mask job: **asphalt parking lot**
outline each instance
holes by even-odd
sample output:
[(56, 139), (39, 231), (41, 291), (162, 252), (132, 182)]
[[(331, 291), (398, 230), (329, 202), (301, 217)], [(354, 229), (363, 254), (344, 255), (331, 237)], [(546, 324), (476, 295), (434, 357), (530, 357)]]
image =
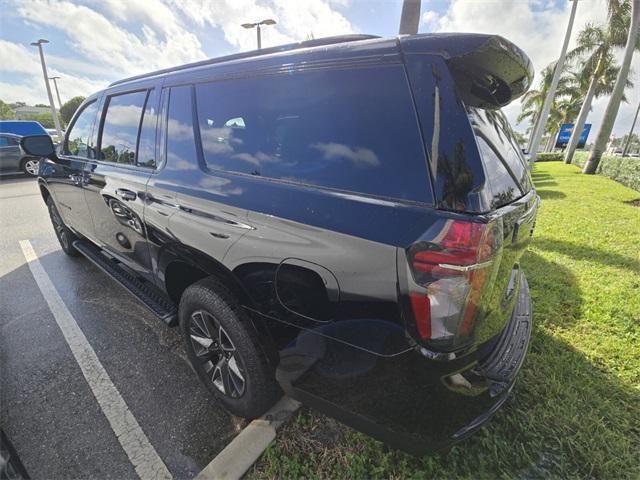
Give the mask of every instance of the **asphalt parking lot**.
[(246, 426), (244, 421), (230, 415), (210, 397), (189, 366), (178, 331), (165, 326), (123, 289), (85, 259), (68, 257), (61, 251), (34, 179), (16, 176), (0, 178), (0, 370), (0, 426), (9, 438), (31, 478), (136, 478), (136, 471), (90, 386), (33, 275), (20, 242), (27, 240), (63, 302), (157, 455), (174, 478), (193, 478)]

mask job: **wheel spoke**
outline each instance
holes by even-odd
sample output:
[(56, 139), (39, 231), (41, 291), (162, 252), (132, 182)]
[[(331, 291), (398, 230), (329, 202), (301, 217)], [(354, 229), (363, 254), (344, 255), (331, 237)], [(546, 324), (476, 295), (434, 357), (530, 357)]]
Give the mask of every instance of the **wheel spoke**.
[(226, 367), (226, 358), (222, 357), (215, 366), (213, 370), (212, 377), (212, 382), (223, 394), (227, 393), (228, 382), (225, 382), (225, 370), (229, 370)]
[(236, 360), (235, 356), (232, 356), (228, 361), (231, 372), (239, 379), (243, 382), (244, 382), (244, 378)]
[(232, 397), (238, 397), (236, 390), (235, 385), (232, 380), (232, 374), (227, 359), (225, 359), (224, 363), (221, 368), (222, 378), (224, 385), (224, 389), (227, 394)]
[(219, 325), (218, 336), (218, 341), (220, 348), (224, 351), (231, 352), (235, 352), (235, 348), (228, 335), (224, 329)]
[(191, 329), (192, 333), (205, 338), (212, 339), (212, 337), (209, 331), (207, 323), (201, 311), (192, 313), (192, 322)]
[[(203, 348), (205, 353), (209, 350), (210, 346), (213, 344), (213, 340), (209, 338), (207, 338), (200, 336), (196, 335), (192, 334), (190, 334), (190, 338), (195, 342), (202, 348)], [(196, 354), (200, 355), (199, 353)]]
[[(233, 386), (232, 395), (237, 397), (243, 395), (244, 391), (245, 380), (237, 364), (236, 360), (233, 355), (228, 362), (228, 368), (229, 378)], [(233, 395), (234, 391), (236, 395)]]

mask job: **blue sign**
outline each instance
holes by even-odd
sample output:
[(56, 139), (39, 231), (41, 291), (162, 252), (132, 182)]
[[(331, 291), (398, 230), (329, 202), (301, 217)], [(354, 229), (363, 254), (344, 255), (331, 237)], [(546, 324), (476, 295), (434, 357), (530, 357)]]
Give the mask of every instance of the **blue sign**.
[[(567, 146), (574, 128), (574, 123), (566, 123), (561, 125), (558, 135), (555, 147), (558, 148), (563, 148)], [(591, 124), (585, 124), (580, 136), (578, 143), (577, 148), (582, 148), (585, 146), (591, 126)]]

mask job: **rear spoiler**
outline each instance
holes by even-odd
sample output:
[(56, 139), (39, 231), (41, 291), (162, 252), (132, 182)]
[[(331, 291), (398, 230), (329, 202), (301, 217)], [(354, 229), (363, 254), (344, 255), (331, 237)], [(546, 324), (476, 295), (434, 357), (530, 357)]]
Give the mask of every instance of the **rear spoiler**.
[(530, 86), (533, 79), (534, 71), (531, 61), (521, 49), (511, 42), (497, 35), (445, 33), (404, 36), (399, 37), (400, 46), (404, 54), (429, 54), (443, 56), (451, 71), (459, 94), (467, 106), (496, 109), (504, 106), (525, 93)]

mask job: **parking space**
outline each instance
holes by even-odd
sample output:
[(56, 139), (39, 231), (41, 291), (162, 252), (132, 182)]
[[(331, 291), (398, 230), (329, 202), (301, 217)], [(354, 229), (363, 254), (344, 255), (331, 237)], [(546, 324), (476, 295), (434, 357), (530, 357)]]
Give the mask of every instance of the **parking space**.
[(38, 261), (126, 405), (154, 450), (174, 478), (191, 478), (198, 474), (244, 426), (245, 422), (231, 416), (213, 401), (188, 364), (178, 329), (167, 328), (124, 290), (85, 259), (66, 257), (59, 247), (34, 179), (5, 177), (0, 180), (0, 252), (0, 311), (1, 425), (16, 449), (29, 474), (34, 478), (131, 478), (137, 476), (134, 467), (101, 406), (71, 350), (26, 261), (19, 241), (28, 240)]

